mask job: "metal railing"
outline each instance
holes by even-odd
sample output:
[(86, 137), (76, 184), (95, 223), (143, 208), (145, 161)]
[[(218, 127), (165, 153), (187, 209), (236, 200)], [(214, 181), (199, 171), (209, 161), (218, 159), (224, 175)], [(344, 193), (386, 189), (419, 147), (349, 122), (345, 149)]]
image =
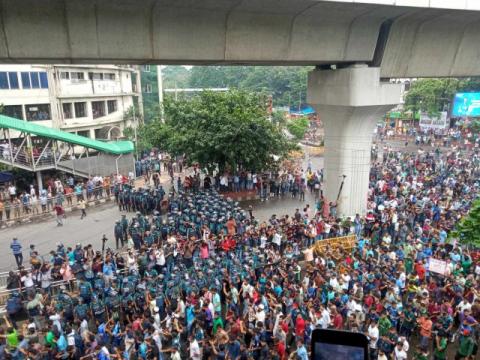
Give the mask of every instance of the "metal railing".
[[(4, 208), (0, 220), (0, 226), (10, 221), (16, 221), (21, 222), (27, 220), (33, 220), (42, 216), (54, 214), (54, 205), (61, 202), (63, 207), (70, 208), (78, 205), (78, 201), (80, 198), (84, 198), (84, 192), (82, 188), (82, 194), (76, 194), (75, 192), (68, 194), (63, 194), (47, 197), (47, 202), (42, 204), (42, 200), (38, 196), (35, 203), (22, 204), (21, 196), (15, 196), (21, 201), (18, 203), (4, 203)], [(89, 206), (96, 201), (103, 199), (111, 199), (113, 195), (114, 184), (109, 186), (98, 186), (86, 191), (86, 200), (87, 206)]]

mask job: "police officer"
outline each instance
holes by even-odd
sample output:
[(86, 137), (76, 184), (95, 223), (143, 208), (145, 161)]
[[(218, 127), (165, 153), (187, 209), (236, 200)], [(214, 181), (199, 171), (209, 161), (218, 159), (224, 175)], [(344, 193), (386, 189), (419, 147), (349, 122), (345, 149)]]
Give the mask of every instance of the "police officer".
[(120, 221), (116, 221), (115, 223), (114, 230), (114, 235), (116, 242), (116, 249), (120, 248), (119, 247), (119, 245), (120, 243), (122, 248), (124, 245), (124, 236), (123, 227)]

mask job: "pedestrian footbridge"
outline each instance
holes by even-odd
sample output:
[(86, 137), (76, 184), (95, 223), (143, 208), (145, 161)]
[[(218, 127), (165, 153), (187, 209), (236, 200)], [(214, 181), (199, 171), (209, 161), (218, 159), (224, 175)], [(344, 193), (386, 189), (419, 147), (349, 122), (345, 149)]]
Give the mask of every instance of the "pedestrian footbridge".
[(132, 141), (124, 141), (106, 142), (92, 139), (74, 134), (9, 117), (0, 114), (0, 163), (34, 172), (53, 169), (67, 172), (77, 176), (88, 177), (92, 175), (110, 175), (114, 173), (128, 174), (129, 171), (134, 171), (134, 161), (133, 157), (134, 147)]

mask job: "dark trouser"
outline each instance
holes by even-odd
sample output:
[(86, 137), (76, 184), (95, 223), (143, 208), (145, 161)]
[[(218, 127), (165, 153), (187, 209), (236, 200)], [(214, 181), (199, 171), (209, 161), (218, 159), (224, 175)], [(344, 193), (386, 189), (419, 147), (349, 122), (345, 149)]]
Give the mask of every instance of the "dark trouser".
[(85, 209), (81, 209), (81, 219), (82, 219), (87, 216)]
[(20, 254), (14, 254), (15, 260), (17, 264), (18, 268), (19, 267), (22, 265), (23, 261), (23, 257), (22, 253), (18, 253)]
[(116, 248), (117, 250), (120, 246), (119, 245), (123, 246), (123, 238), (121, 236), (117, 236), (115, 237), (116, 241)]
[(184, 258), (184, 263), (186, 268), (188, 269), (192, 267), (193, 265), (193, 259), (191, 258)]

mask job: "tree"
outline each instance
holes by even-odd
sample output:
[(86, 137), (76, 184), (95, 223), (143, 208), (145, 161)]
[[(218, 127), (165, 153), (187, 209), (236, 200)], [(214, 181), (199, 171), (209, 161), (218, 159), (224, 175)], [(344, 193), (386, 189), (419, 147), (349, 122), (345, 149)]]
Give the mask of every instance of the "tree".
[(241, 66), (196, 66), (191, 69), (189, 83), (192, 88), (232, 88), (273, 95), (274, 106), (297, 106), (306, 101), (307, 75), (312, 67), (301, 67), (297, 66), (289, 67)]
[(475, 247), (480, 247), (480, 199), (476, 199), (473, 203), (471, 208), (467, 216), (463, 217), (457, 224), (454, 230), (451, 234), (451, 237), (455, 237), (459, 239), (460, 242), (467, 245), (471, 245)]
[(196, 163), (210, 171), (218, 167), (221, 172), (227, 169), (234, 171), (241, 169), (253, 170), (258, 171), (270, 168), (273, 162), (273, 155), (281, 157), (286, 156), (293, 146), (283, 135), (280, 130), (267, 120), (265, 105), (265, 99), (253, 93), (232, 90), (224, 93), (206, 91), (191, 99), (166, 99), (164, 103), (165, 123), (156, 122), (149, 124), (149, 129), (145, 134), (153, 145), (162, 149), (173, 155), (179, 155), (186, 154), (188, 163)]
[(297, 141), (299, 141), (303, 139), (308, 128), (310, 123), (307, 117), (300, 117), (300, 118), (294, 119), (290, 121), (287, 125), (287, 128), (290, 133), (294, 136)]
[(473, 78), (458, 79), (454, 78), (448, 79), (437, 79), (433, 78), (429, 79), (420, 79), (412, 83), (412, 84), (406, 96), (405, 103), (407, 110), (411, 110), (415, 113), (419, 111), (426, 112), (432, 115), (437, 115), (438, 112), (446, 110), (453, 99), (456, 92), (476, 92), (480, 91), (480, 77), (471, 77)]
[(406, 108), (416, 113), (419, 111), (428, 113), (431, 115), (436, 115), (440, 112), (446, 110), (448, 106), (451, 102), (459, 86), (459, 79), (421, 79), (412, 83), (412, 84), (406, 96), (405, 103)]
[(286, 123), (286, 113), (282, 111), (273, 111), (272, 114), (272, 121), (275, 125), (280, 127), (284, 127)]

